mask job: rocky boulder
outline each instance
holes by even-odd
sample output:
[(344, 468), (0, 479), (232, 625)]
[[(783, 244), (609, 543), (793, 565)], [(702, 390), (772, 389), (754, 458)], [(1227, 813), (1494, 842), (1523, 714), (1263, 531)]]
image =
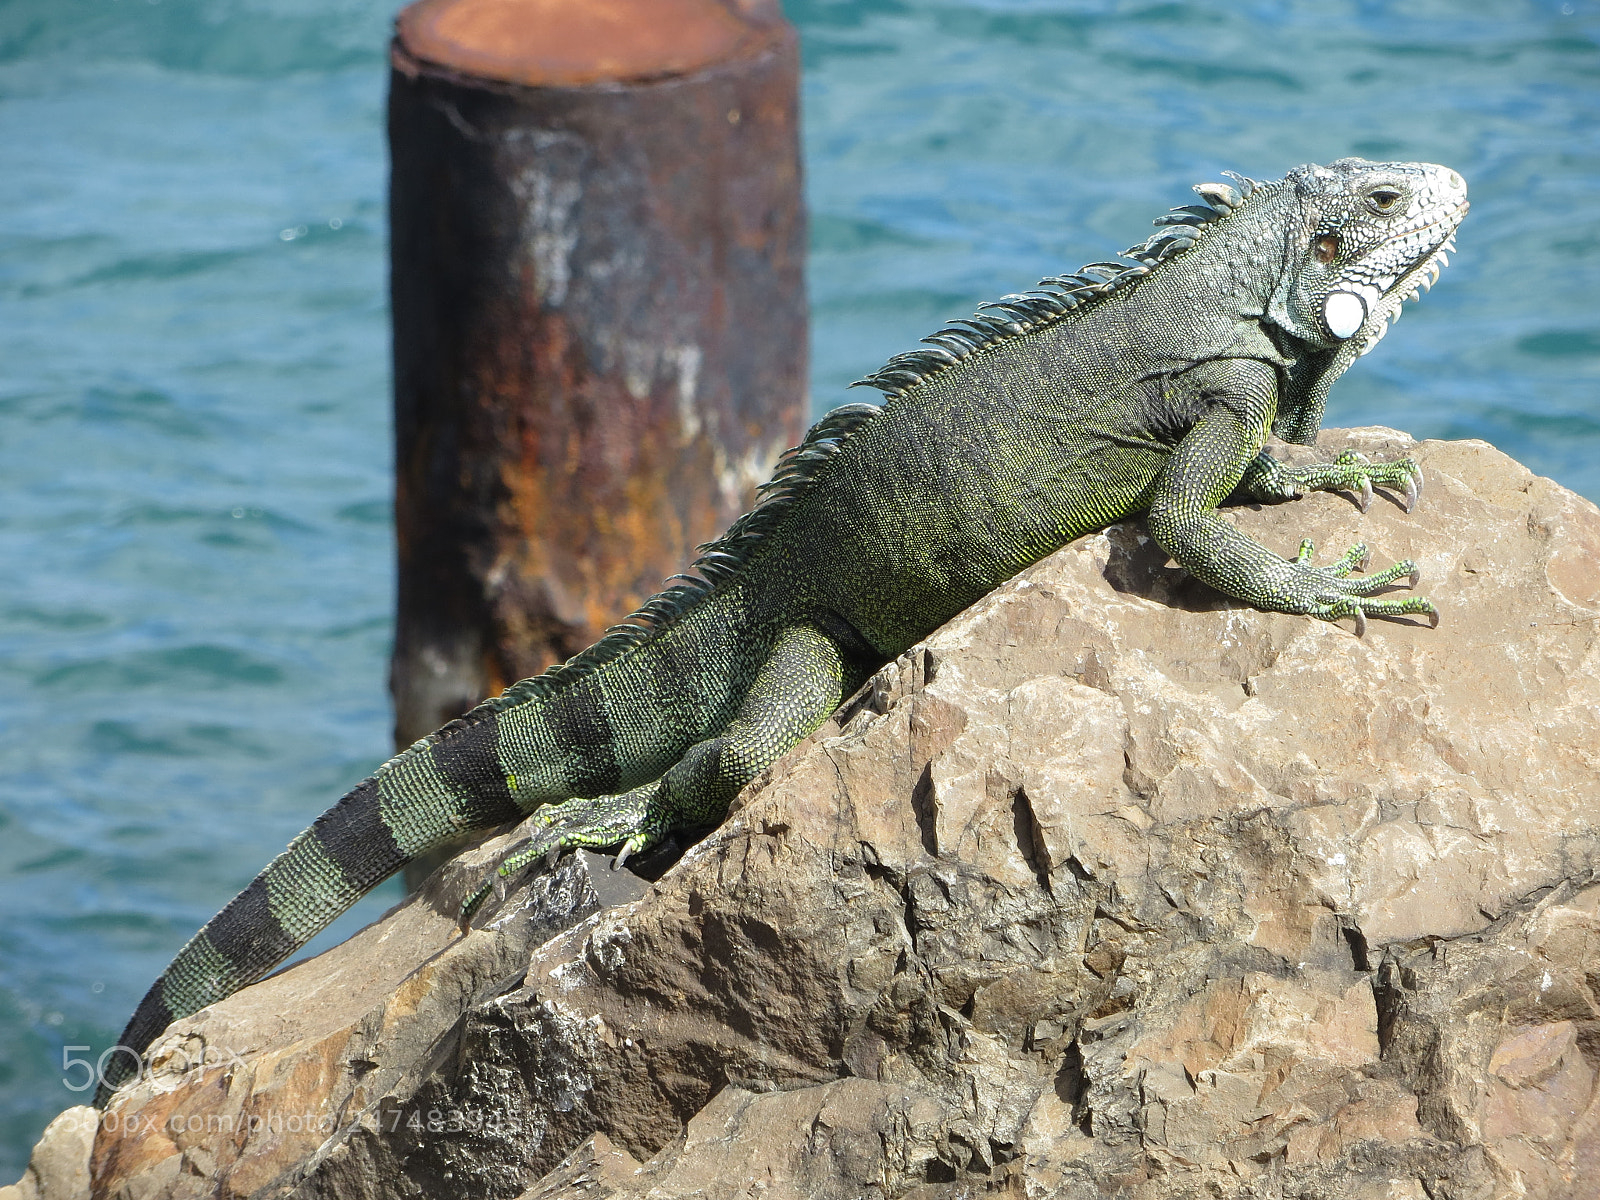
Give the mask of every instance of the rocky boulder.
[(574, 855), (522, 882), (464, 939), (449, 914), (505, 839), (456, 860), (409, 902), (347, 944), (171, 1027), (150, 1079), (118, 1096), (92, 1148), (95, 1197), (833, 1197), (1073, 1196), (1587, 1200), (1600, 1186), (1600, 510), (1479, 442), (1413, 443), (1387, 429), (1329, 432), (1320, 453), (1417, 454), (1429, 483), (1413, 515), (1380, 493), (1367, 514), (1339, 494), (1231, 512), (1236, 525), (1285, 554), (1310, 535), (1324, 561), (1365, 540), (1379, 563), (1414, 557), (1443, 623), (1373, 620), (1366, 631), (1240, 607), (1184, 577), (1131, 521), (1073, 543), (999, 590), (889, 666), (829, 723), (744, 793), (730, 818), (652, 883)]

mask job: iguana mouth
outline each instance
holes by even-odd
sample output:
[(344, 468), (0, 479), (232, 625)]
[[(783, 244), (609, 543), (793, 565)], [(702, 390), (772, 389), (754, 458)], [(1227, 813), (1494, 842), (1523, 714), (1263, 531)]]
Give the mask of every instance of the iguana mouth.
[[(1381, 292), (1363, 324), (1370, 326), (1358, 349), (1358, 357), (1367, 354), (1379, 343), (1390, 327), (1398, 322), (1404, 302), (1420, 300), (1421, 293), (1429, 290), (1449, 263), (1448, 254), (1455, 250), (1455, 232), (1470, 206), (1463, 200), (1460, 205), (1445, 217), (1386, 241), (1413, 236), (1440, 225), (1450, 224), (1450, 232), (1441, 243)], [(1371, 318), (1375, 313), (1380, 319), (1374, 323)]]
[(1470, 203), (1464, 200), (1453, 210), (1447, 214), (1423, 225), (1396, 233), (1378, 243), (1384, 245), (1425, 232), (1440, 225), (1447, 224), (1452, 225), (1452, 234), (1470, 208)]

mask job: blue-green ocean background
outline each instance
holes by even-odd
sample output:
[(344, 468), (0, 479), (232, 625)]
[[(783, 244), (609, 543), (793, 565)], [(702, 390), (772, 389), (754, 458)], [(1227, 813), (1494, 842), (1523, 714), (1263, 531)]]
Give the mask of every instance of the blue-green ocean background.
[[(63, 1085), (63, 1047), (105, 1048), (171, 953), (322, 808), (387, 755), (390, 731), (385, 682), (392, 604), (383, 108), (390, 0), (7, 0), (0, 4), (0, 1034), (0, 1183), (15, 1178), (46, 1119), (82, 1096)], [(805, 52), (805, 145), (812, 224), (813, 392), (817, 411), (846, 399), (844, 386), (955, 314), (1142, 239), (1152, 217), (1228, 167), (1259, 177), (1342, 155), (1442, 161), (1469, 178), (1473, 209), (1443, 283), (1335, 391), (1330, 424), (1387, 423), (1426, 437), (1482, 437), (1591, 498), (1600, 498), (1600, 205), (1600, 17), (1594, 0), (1332, 0), (1142, 3), (1131, 0), (791, 0)], [(392, 883), (339, 926), (342, 937), (396, 898)]]

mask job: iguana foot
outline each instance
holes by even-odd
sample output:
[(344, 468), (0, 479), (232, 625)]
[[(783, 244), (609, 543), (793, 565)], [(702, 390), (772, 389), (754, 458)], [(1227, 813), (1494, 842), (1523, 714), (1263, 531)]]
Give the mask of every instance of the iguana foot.
[(665, 839), (671, 828), (671, 821), (655, 802), (663, 788), (659, 781), (620, 794), (589, 799), (576, 799), (543, 807), (531, 819), (540, 827), (522, 846), (505, 857), (488, 880), (464, 900), (458, 920), (464, 933), (476, 912), (496, 887), (503, 885), (524, 868), (553, 851), (579, 847), (598, 849), (622, 843), (613, 866), (620, 867), (629, 856), (651, 849)]
[(1311, 491), (1349, 491), (1356, 494), (1358, 506), (1364, 513), (1370, 505), (1375, 486), (1403, 492), (1405, 512), (1412, 511), (1422, 490), (1424, 477), (1418, 464), (1410, 457), (1384, 463), (1371, 463), (1357, 451), (1346, 449), (1333, 462), (1294, 467), (1281, 463), (1263, 451), (1248, 466), (1238, 488), (1246, 495), (1257, 500), (1282, 501), (1298, 498)]
[(1420, 467), (1409, 457), (1385, 463), (1371, 463), (1357, 451), (1347, 449), (1339, 454), (1333, 463), (1286, 469), (1286, 473), (1302, 491), (1326, 490), (1330, 491), (1343, 490), (1357, 493), (1359, 507), (1364, 513), (1370, 507), (1374, 486), (1402, 491), (1404, 495), (1404, 510), (1409, 513), (1413, 510), (1422, 490), (1424, 480)]
[(1350, 617), (1354, 619), (1356, 636), (1364, 636), (1367, 616), (1394, 616), (1428, 614), (1431, 627), (1437, 627), (1439, 620), (1437, 609), (1431, 601), (1420, 596), (1401, 599), (1372, 599), (1372, 593), (1405, 579), (1405, 586), (1415, 587), (1419, 579), (1418, 570), (1412, 560), (1402, 560), (1381, 571), (1355, 579), (1348, 578), (1351, 571), (1365, 567), (1370, 557), (1367, 545), (1359, 543), (1351, 547), (1338, 561), (1323, 567), (1310, 566), (1314, 546), (1311, 540), (1305, 539), (1291, 563), (1313, 579), (1305, 580), (1304, 607), (1295, 609), (1331, 622)]

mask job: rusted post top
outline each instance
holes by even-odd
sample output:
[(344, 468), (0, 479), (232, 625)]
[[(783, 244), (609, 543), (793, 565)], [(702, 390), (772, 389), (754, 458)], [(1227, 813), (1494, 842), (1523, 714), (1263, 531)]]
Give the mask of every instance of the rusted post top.
[(691, 74), (721, 62), (747, 56), (763, 42), (783, 36), (784, 22), (776, 0), (503, 0), (421, 0), (402, 11), (397, 22), (397, 36), (404, 50), (417, 59), (485, 79), (537, 87), (576, 87), (615, 82), (640, 82)]
[(802, 436), (806, 414), (805, 228), (798, 147), (798, 42), (775, 0), (422, 0), (399, 14), (390, 89), (392, 310), (394, 325), (398, 605), (392, 680), (402, 746), (512, 682), (580, 651), (654, 592), (747, 507), (779, 452)]

